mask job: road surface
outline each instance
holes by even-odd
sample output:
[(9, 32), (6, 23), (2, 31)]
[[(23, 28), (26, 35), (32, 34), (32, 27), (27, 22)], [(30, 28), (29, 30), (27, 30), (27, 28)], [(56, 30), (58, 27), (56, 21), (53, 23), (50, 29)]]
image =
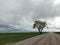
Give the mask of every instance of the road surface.
[(36, 36), (22, 41), (12, 44), (9, 45), (60, 45), (60, 35), (53, 33), (47, 33), (45, 34)]

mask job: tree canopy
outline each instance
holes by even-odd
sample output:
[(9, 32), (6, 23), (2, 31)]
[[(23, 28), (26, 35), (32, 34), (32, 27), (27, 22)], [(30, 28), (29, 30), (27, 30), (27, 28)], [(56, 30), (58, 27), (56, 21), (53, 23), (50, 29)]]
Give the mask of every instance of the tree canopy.
[(45, 28), (47, 24), (46, 23), (45, 21), (34, 21), (33, 27), (34, 28), (32, 29), (37, 28), (40, 34), (42, 33), (43, 28)]

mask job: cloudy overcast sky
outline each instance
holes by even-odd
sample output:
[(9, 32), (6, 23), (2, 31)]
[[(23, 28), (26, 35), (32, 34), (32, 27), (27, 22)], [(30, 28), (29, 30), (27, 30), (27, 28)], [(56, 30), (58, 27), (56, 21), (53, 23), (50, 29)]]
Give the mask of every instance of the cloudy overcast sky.
[[(32, 29), (32, 25), (35, 20), (45, 20), (50, 26), (50, 27), (57, 26), (55, 27), (60, 27), (60, 0), (0, 0), (0, 24), (7, 24), (16, 26), (16, 28), (21, 28), (19, 27), (27, 29)], [(52, 25), (53, 25), (54, 26), (52, 26)]]

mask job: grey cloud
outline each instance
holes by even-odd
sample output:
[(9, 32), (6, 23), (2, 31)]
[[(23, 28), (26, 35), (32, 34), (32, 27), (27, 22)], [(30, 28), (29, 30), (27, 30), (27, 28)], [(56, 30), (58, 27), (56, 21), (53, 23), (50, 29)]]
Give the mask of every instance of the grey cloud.
[[(14, 24), (15, 26), (17, 24), (21, 26), (25, 26), (28, 25), (29, 26), (30, 25), (31, 27), (31, 23), (35, 20), (42, 18), (44, 19), (51, 18), (58, 16), (59, 16), (60, 12), (59, 13), (60, 10), (59, 10), (60, 8), (57, 7), (60, 7), (60, 6), (54, 6), (53, 4), (53, 0), (0, 0), (0, 23)], [(57, 8), (58, 10), (58, 11), (56, 10)], [(24, 24), (23, 25), (23, 23), (24, 23)]]
[(40, 7), (38, 3), (38, 5), (35, 9), (35, 12), (33, 16), (34, 19), (39, 18), (37, 19), (42, 18), (48, 18), (46, 17), (51, 18), (57, 16), (57, 14), (58, 14), (54, 5), (53, 6), (53, 1), (52, 0), (48, 1), (50, 0), (46, 0), (42, 2), (41, 6)]

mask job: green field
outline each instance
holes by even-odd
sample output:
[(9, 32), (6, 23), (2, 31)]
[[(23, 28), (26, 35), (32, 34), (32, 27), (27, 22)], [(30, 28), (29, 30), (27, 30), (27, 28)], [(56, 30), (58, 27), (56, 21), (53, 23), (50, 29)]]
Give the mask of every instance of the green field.
[(23, 40), (34, 36), (39, 35), (39, 33), (0, 33), (0, 45), (3, 45), (7, 43), (12, 43)]
[(55, 32), (53, 33), (60, 34), (60, 32)]
[(0, 33), (0, 45), (2, 45), (6, 43), (10, 43), (20, 41), (25, 39), (31, 37), (38, 35), (38, 33)]

